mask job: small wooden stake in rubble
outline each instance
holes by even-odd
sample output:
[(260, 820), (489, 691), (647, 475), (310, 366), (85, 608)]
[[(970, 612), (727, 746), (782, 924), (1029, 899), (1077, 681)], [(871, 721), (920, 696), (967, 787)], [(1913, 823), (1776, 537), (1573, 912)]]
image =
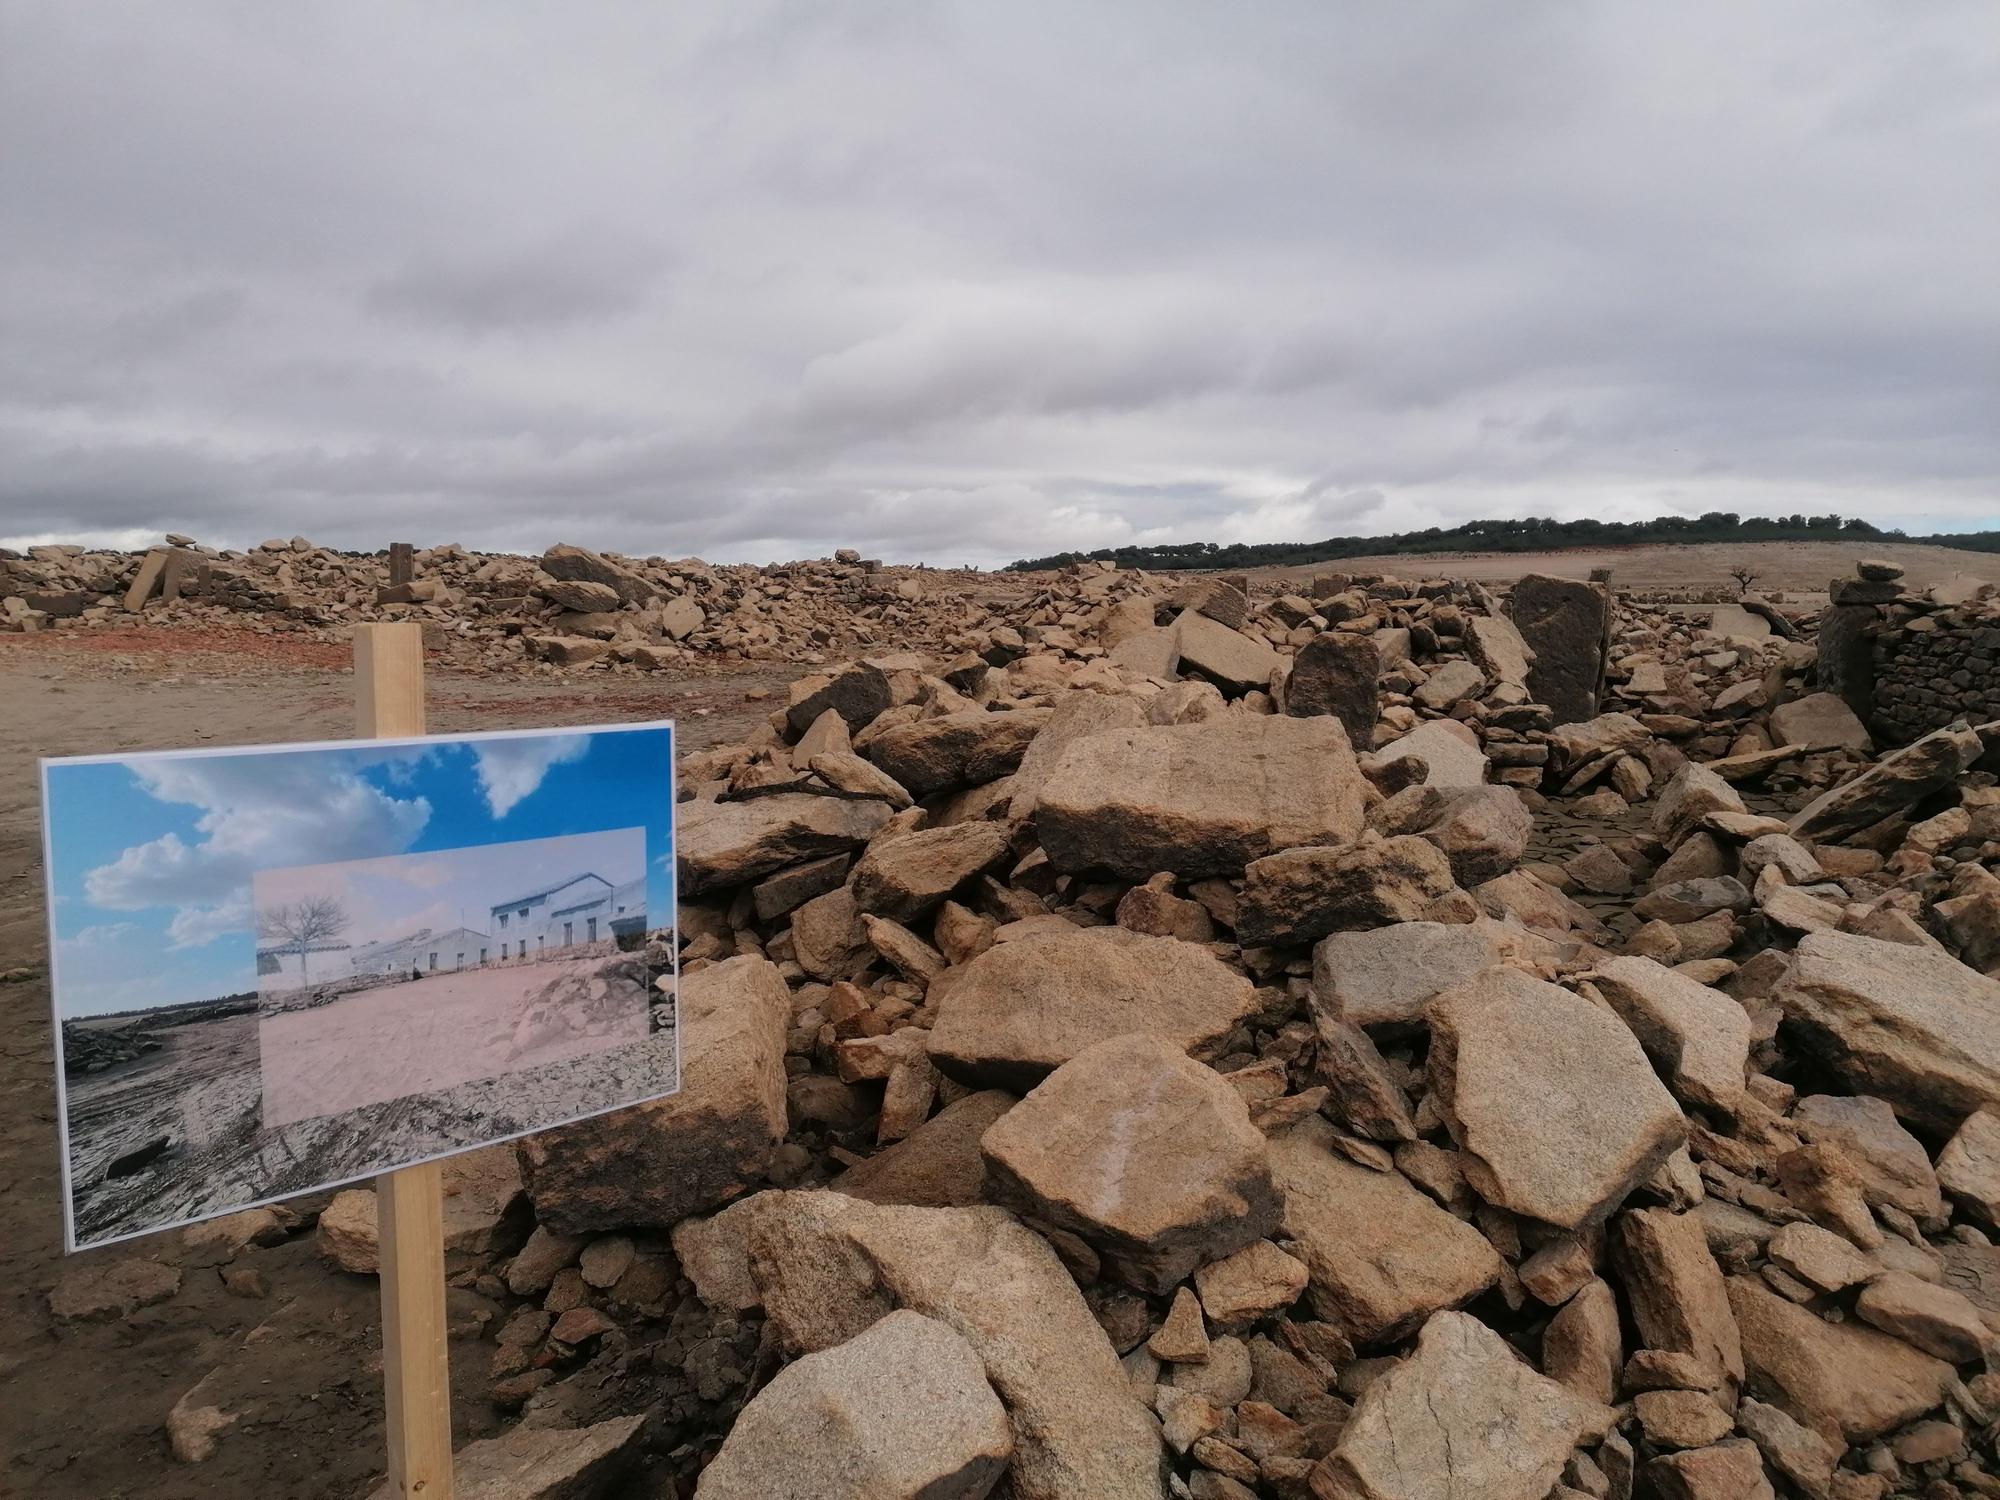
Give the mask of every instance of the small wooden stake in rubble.
[[(440, 1165), (433, 1162), (388, 1172), (376, 1178), (389, 1473), (396, 1495), (424, 1500), (451, 1500), (453, 1488)], [(413, 622), (358, 625), (354, 640), (358, 734), (362, 737), (397, 737), (421, 734), (425, 728), (421, 627)]]

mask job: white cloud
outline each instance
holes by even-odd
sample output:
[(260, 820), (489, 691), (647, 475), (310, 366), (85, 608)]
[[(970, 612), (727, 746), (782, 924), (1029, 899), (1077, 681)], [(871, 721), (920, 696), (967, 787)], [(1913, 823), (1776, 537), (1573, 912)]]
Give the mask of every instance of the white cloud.
[(356, 859), (408, 848), (428, 822), (432, 808), (423, 797), (398, 799), (364, 781), (353, 768), (368, 757), (357, 754), (332, 763), (322, 754), (136, 759), (132, 767), (144, 790), (164, 802), (200, 808), (194, 842), (172, 833), (126, 848), (116, 859), (85, 873), (85, 893), (94, 905), (110, 910), (176, 909), (168, 933), (175, 947), (199, 946), (252, 925), (246, 894), (255, 870)]
[(551, 767), (580, 760), (589, 748), (589, 737), (582, 735), (530, 736), (482, 741), (474, 747), (477, 776), (493, 817), (504, 818), (512, 809), (538, 789)]

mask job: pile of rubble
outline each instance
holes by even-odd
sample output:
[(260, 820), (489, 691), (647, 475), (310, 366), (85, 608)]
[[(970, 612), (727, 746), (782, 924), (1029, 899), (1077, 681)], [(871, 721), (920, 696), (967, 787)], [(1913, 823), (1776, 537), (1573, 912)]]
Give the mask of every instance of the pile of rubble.
[[(680, 1495), (1179, 1500), (1727, 1500), (2000, 1495), (2000, 976), (2000, 724), (1952, 725), (1878, 759), (1865, 727), (1791, 637), (1624, 612), (1597, 586), (1528, 578), (1504, 602), (1471, 585), (1338, 579), (1265, 602), (1218, 578), (1159, 593), (1094, 569), (1061, 577), (1011, 619), (950, 633), (947, 653), (864, 655), (800, 680), (756, 737), (687, 760), (678, 819), (683, 1092), (521, 1142), (517, 1172), (532, 1218), (460, 1266), (460, 1280), (505, 1306), (490, 1353), (496, 1399), (524, 1413), (514, 1433), (464, 1456), (475, 1471), (533, 1449), (538, 1495), (607, 1493), (624, 1465), (651, 1464)], [(1587, 808), (1604, 834), (1558, 864), (1532, 857), (1538, 816)], [(366, 1270), (373, 1205), (356, 1193), (320, 1223), (330, 1256)], [(698, 1371), (664, 1396), (662, 1370)]]

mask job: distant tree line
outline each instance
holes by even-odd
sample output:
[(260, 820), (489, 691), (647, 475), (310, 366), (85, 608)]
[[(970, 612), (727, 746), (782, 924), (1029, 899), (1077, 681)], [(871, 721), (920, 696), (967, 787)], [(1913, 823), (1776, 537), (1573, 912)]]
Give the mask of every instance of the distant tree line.
[(1456, 552), (1519, 552), (1584, 547), (1844, 539), (1872, 539), (1889, 543), (1920, 542), (1978, 551), (2000, 551), (2000, 532), (1910, 537), (1899, 529), (1884, 530), (1863, 519), (1830, 514), (1819, 516), (1748, 517), (1716, 510), (1696, 517), (1665, 516), (1640, 522), (1539, 518), (1473, 521), (1451, 528), (1432, 527), (1385, 536), (1340, 536), (1312, 542), (1235, 543), (1223, 547), (1211, 542), (1104, 548), (1089, 552), (1072, 551), (1011, 562), (1008, 571), (1048, 570), (1085, 560), (1112, 561), (1120, 566), (1153, 570), (1226, 569), (1309, 564), (1363, 556)]

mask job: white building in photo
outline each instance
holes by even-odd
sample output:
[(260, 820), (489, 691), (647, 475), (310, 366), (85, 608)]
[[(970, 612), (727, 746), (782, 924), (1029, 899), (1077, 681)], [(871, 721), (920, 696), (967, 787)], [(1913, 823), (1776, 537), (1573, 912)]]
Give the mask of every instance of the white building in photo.
[(349, 979), (355, 972), (352, 947), (346, 942), (326, 941), (309, 945), (303, 954), (297, 944), (259, 947), (257, 951), (257, 974), (259, 994), (271, 994)]
[(463, 926), (439, 930), (424, 928), (396, 939), (370, 944), (353, 951), (352, 972), (358, 975), (376, 976), (442, 973), (477, 967), (498, 955), (490, 935)]
[(491, 906), (489, 928), (500, 959), (537, 955), (556, 949), (604, 941), (645, 930), (645, 891), (643, 879), (617, 884), (596, 873), (588, 871)]

